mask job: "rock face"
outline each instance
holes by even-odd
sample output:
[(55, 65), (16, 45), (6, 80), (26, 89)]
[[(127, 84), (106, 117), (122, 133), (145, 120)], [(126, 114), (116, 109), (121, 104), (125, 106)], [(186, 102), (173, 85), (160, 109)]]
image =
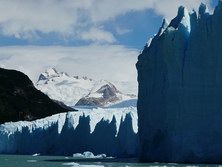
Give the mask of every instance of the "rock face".
[(27, 76), (20, 72), (12, 70), (8, 70), (0, 68), (0, 123), (2, 123), (11, 121), (26, 120), (28, 121), (52, 115), (58, 113), (62, 112), (66, 112), (69, 110), (66, 108), (61, 106), (54, 102), (47, 96), (38, 90), (34, 87), (32, 82)]
[(138, 104), (139, 130), (141, 153), (140, 157), (142, 161), (157, 162), (172, 162), (213, 163), (217, 163), (222, 162), (222, 64), (222, 44), (220, 40), (222, 37), (222, 2), (220, 1), (212, 15), (207, 12), (207, 7), (202, 4), (199, 9), (199, 13), (194, 12), (189, 14), (187, 10), (183, 7), (179, 8), (178, 15), (168, 24), (165, 19), (158, 33), (144, 49), (138, 60), (137, 66), (138, 72), (139, 91)]
[(93, 89), (88, 95), (80, 99), (76, 104), (76, 106), (89, 106), (96, 107), (100, 106), (100, 107), (115, 103), (116, 102), (118, 102), (122, 100), (127, 99), (127, 100), (132, 98), (136, 96), (132, 95), (125, 95), (119, 91), (117, 89), (114, 85), (108, 82), (107, 83), (102, 85), (98, 87)]

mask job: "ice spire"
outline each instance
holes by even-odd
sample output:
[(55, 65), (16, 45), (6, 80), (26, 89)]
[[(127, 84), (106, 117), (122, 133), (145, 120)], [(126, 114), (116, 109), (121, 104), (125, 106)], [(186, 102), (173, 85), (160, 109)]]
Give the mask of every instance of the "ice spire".
[(169, 25), (169, 23), (167, 19), (165, 18), (164, 17), (162, 24), (162, 26), (161, 26), (157, 35), (158, 36), (162, 35), (162, 34), (166, 29)]
[(207, 6), (204, 4), (202, 2), (199, 8), (199, 17), (201, 17), (207, 14), (208, 16), (209, 14), (209, 10)]

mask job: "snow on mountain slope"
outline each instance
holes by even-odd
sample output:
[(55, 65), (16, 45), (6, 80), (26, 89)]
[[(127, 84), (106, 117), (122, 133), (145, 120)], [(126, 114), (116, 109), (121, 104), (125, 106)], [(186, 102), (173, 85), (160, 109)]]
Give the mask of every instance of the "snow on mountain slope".
[(41, 154), (67, 155), (71, 155), (75, 153), (81, 153), (89, 150), (95, 154), (100, 154), (104, 153), (110, 156), (126, 157), (131, 156), (136, 156), (138, 153), (138, 138), (137, 134), (138, 130), (137, 123), (137, 115), (136, 108), (108, 109), (100, 109), (86, 109), (75, 112), (64, 113), (55, 115), (42, 119), (30, 122), (22, 121), (13, 123), (11, 122), (0, 125), (0, 153), (13, 154), (33, 154), (37, 152)]
[(112, 82), (118, 90), (125, 94), (126, 94), (136, 95), (137, 97), (138, 91), (138, 83), (136, 82), (130, 82), (124, 81), (126, 82), (122, 81), (114, 81)]
[(108, 108), (117, 108), (121, 109), (119, 108), (133, 107), (137, 107), (137, 99), (135, 98), (136, 99), (125, 100), (121, 102), (111, 105), (108, 106)]
[(63, 73), (57, 72), (54, 68), (52, 69), (48, 69), (45, 73), (41, 74), (37, 83), (36, 84), (37, 89), (41, 90), (42, 92), (46, 94), (52, 99), (53, 99), (64, 102), (66, 105), (70, 106), (74, 106), (78, 100), (84, 96), (86, 96), (95, 84), (95, 82), (90, 79), (83, 77), (84, 78), (76, 77), (71, 77), (67, 75), (68, 74), (61, 72)]
[(94, 107), (99, 106), (107, 106), (120, 102), (134, 98), (135, 98), (135, 95), (127, 95), (120, 92), (114, 85), (109, 82), (105, 81), (106, 82), (103, 82), (93, 88), (88, 95), (80, 99), (76, 104), (76, 106), (90, 106)]
[[(75, 106), (75, 105), (81, 98), (85, 97), (96, 98), (102, 98), (104, 93), (98, 93), (98, 91), (106, 85), (114, 85), (109, 82), (104, 80), (97, 81), (90, 79), (86, 77), (77, 77), (79, 76), (70, 77), (67, 73), (55, 71), (57, 70), (53, 68), (50, 69), (46, 70), (46, 72), (41, 74), (37, 83), (36, 84), (37, 89), (41, 90), (43, 92), (48, 95), (51, 99), (54, 99), (62, 102), (69, 106)], [(133, 97), (135, 98), (135, 96), (130, 95), (122, 93), (118, 90), (115, 90), (117, 98), (111, 102), (115, 102), (129, 99)], [(123, 87), (126, 89), (127, 85), (125, 82)], [(99, 106), (103, 106), (103, 103), (99, 104), (97, 105)], [(121, 85), (120, 81), (117, 85)], [(83, 104), (87, 104), (86, 102)], [(108, 104), (106, 103), (104, 102), (104, 104)], [(130, 87), (129, 90), (131, 90)]]

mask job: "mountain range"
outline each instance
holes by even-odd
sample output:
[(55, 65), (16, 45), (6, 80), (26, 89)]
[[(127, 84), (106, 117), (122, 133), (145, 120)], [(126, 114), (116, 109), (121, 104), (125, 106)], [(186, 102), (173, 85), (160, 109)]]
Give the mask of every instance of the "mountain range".
[[(127, 100), (136, 99), (136, 95), (124, 93), (117, 89), (115, 85), (109, 81), (103, 80), (96, 81), (87, 77), (71, 76), (64, 72), (59, 72), (54, 68), (49, 68), (44, 73), (40, 74), (39, 78), (36, 84), (36, 88), (40, 90), (47, 95), (52, 99), (64, 102), (67, 106), (81, 106), (100, 107), (104, 107), (116, 104)], [(126, 87), (128, 83), (123, 83), (121, 87)], [(116, 84), (120, 87), (121, 83), (119, 82)]]

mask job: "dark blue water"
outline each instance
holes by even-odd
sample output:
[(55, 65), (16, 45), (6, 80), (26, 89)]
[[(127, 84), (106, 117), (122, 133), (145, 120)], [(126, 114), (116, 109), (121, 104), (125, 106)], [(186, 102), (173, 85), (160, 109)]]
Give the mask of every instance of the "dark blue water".
[(195, 165), (169, 164), (149, 163), (138, 163), (138, 160), (134, 159), (78, 159), (71, 157), (51, 156), (39, 156), (19, 155), (0, 155), (0, 167), (180, 167), (184, 166), (191, 167), (200, 167), (215, 166), (222, 167), (222, 165)]

